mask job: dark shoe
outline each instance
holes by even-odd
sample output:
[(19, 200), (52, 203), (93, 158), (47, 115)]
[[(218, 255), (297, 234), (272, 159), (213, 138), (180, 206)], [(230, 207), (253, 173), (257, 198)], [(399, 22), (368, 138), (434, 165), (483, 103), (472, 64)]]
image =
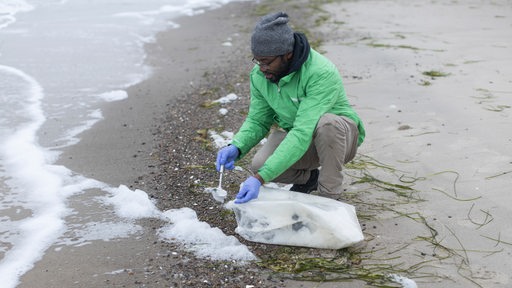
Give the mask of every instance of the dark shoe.
[(317, 189), (318, 188), (318, 184), (319, 170), (317, 169), (313, 169), (315, 170), (311, 170), (310, 178), (308, 180), (305, 184), (294, 184), (290, 189), (290, 191), (292, 191), (304, 193), (308, 194)]

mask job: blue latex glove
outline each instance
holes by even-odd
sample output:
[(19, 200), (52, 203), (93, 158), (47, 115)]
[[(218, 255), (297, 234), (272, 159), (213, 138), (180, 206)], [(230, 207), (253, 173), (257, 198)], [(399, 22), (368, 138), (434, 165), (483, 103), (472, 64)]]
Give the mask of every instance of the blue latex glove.
[(220, 172), (221, 165), (225, 165), (224, 166), (225, 169), (230, 170), (234, 169), (234, 163), (237, 158), (239, 154), (239, 151), (237, 147), (233, 145), (229, 145), (225, 147), (218, 151), (216, 163), (216, 170)]
[(256, 178), (252, 176), (248, 177), (243, 183), (241, 188), (235, 199), (234, 203), (238, 204), (245, 203), (249, 201), (258, 197), (260, 186), (262, 185), (260, 181)]

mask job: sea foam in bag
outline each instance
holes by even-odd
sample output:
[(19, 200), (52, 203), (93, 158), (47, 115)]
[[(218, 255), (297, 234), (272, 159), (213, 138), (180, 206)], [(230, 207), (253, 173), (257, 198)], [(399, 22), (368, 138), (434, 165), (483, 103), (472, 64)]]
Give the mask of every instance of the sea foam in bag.
[(234, 211), (238, 225), (235, 231), (245, 239), (250, 241), (262, 243), (330, 249), (338, 249), (350, 246), (363, 240), (364, 238), (355, 210), (354, 206), (335, 200), (323, 197), (262, 186), (258, 198), (243, 204), (235, 204), (232, 200), (226, 204), (226, 208)]

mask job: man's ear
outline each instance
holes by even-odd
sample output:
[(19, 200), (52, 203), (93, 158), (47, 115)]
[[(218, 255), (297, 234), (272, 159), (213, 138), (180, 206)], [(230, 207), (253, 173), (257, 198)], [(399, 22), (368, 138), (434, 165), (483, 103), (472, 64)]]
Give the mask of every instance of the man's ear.
[(292, 59), (293, 55), (293, 51), (291, 52), (289, 52), (285, 54), (285, 57), (287, 61), (290, 61)]

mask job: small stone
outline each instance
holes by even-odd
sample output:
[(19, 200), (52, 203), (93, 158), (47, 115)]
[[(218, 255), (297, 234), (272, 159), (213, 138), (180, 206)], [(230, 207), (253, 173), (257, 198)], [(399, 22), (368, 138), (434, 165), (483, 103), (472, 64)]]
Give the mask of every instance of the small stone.
[(398, 127), (398, 130), (402, 131), (403, 130), (407, 130), (412, 129), (412, 127), (408, 125), (402, 125)]

